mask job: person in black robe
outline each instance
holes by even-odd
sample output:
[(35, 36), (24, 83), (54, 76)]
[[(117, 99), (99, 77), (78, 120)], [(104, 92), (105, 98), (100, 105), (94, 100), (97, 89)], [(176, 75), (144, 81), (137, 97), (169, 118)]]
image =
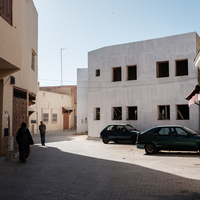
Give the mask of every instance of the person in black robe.
[(27, 161), (26, 159), (28, 158), (29, 154), (30, 145), (33, 145), (34, 143), (31, 135), (29, 130), (26, 126), (26, 123), (24, 122), (22, 122), (21, 127), (18, 131), (16, 138), (18, 144), (19, 150), (19, 161), (21, 161), (25, 163)]

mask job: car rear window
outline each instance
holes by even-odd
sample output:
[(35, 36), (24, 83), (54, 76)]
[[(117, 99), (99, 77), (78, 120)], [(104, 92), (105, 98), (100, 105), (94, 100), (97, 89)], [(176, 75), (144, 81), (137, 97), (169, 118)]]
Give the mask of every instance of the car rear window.
[(161, 128), (156, 130), (153, 135), (157, 135), (166, 136), (170, 135), (170, 129), (166, 127), (165, 128)]

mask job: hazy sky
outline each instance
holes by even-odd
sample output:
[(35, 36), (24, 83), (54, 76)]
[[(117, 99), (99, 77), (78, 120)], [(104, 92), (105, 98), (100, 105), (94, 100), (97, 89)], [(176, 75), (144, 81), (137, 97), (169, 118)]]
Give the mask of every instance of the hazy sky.
[(196, 31), (200, 35), (200, 0), (55, 0), (33, 0), (38, 13), (38, 22), (39, 26), (38, 39), (38, 64), (39, 70), (38, 79), (41, 86), (57, 86), (61, 85), (61, 48), (67, 48), (62, 51), (62, 69), (63, 85), (72, 85), (76, 84), (77, 78), (77, 68), (87, 68), (88, 52), (100, 48), (107, 46), (157, 38)]

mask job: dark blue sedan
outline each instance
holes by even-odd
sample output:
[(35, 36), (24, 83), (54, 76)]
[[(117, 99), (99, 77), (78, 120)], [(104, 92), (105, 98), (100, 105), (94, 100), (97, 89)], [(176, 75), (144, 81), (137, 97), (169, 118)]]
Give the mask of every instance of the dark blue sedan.
[(103, 143), (107, 144), (110, 141), (114, 141), (116, 143), (120, 140), (126, 141), (130, 141), (134, 144), (136, 143), (136, 139), (138, 134), (139, 134), (138, 130), (133, 127), (132, 126), (128, 124), (127, 125), (121, 124), (117, 124), (119, 125), (109, 125), (107, 126), (101, 131), (100, 136), (102, 139)]

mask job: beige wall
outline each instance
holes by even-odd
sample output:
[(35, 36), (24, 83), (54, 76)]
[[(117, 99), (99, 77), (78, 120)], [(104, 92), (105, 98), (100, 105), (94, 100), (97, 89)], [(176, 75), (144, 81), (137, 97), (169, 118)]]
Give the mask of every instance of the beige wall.
[[(62, 107), (71, 107), (71, 96), (69, 95), (55, 93), (43, 91), (38, 91), (37, 95), (36, 104), (35, 104), (29, 107), (34, 110), (36, 111), (31, 115), (29, 119), (29, 123), (30, 131), (32, 131), (33, 133), (33, 128), (34, 126), (34, 133), (39, 131), (38, 128), (39, 124), (40, 126), (40, 121), (43, 121), (43, 113), (48, 113), (49, 115), (49, 119), (48, 123), (45, 123), (46, 125), (47, 130), (62, 130), (63, 128), (63, 118)], [(52, 122), (52, 113), (57, 114), (57, 123)], [(69, 128), (71, 128), (71, 119), (69, 116)], [(31, 120), (36, 120), (36, 124), (31, 123)], [(70, 116), (72, 114), (71, 112)]]
[(71, 95), (71, 106), (73, 109), (73, 111), (70, 116), (71, 122), (71, 126), (72, 128), (76, 128), (77, 126), (77, 121), (76, 123), (77, 115), (77, 86), (75, 85), (70, 85), (66, 86), (60, 86), (40, 87), (40, 90), (45, 91), (53, 92), (62, 94)]
[[(0, 155), (4, 155), (7, 150), (3, 146), (8, 146), (2, 143), (7, 140), (4, 136), (4, 129), (8, 127), (8, 118), (4, 114), (6, 110), (9, 114), (10, 122), (9, 136), (12, 136), (13, 116), (13, 88), (14, 86), (20, 89), (27, 91), (27, 97), (29, 93), (35, 95), (36, 95), (37, 91), (37, 78), (38, 68), (37, 64), (38, 44), (38, 14), (36, 10), (32, 0), (13, 0), (13, 10), (12, 14), (13, 16), (13, 20), (12, 26), (1, 17), (0, 18), (0, 59), (0, 75), (1, 87), (0, 91), (2, 94), (0, 97), (0, 107), (2, 106), (2, 109), (0, 108), (1, 115), (0, 120)], [(34, 72), (31, 68), (32, 56), (32, 52), (36, 53), (35, 54), (35, 69)], [(14, 85), (10, 83), (10, 76), (15, 76), (15, 83)], [(29, 100), (27, 98), (27, 103)], [(27, 114), (28, 117), (28, 111)]]

